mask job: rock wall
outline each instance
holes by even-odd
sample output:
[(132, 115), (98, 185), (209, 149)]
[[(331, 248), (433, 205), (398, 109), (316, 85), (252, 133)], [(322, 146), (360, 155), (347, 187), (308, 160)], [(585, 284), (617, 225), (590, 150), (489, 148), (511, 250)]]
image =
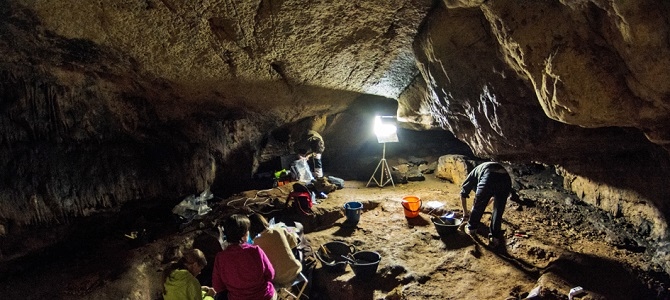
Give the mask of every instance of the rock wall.
[[(0, 3), (0, 167), (5, 170), (0, 187), (0, 236), (9, 236), (24, 225), (67, 223), (68, 219), (114, 209), (130, 201), (157, 199), (168, 201), (211, 187), (218, 195), (244, 188), (261, 163), (287, 149), (291, 142), (289, 132), (300, 127), (305, 119), (316, 117), (331, 142), (326, 154), (340, 162), (370, 145), (367, 122), (380, 106), (368, 104), (398, 99), (396, 114), (410, 129), (448, 129), (479, 157), (520, 162), (534, 161), (561, 166), (567, 185), (587, 202), (626, 218), (656, 239), (667, 238), (670, 132), (668, 61), (668, 2), (659, 0), (625, 1), (578, 0), (500, 1), (417, 0), (371, 1), (221, 1), (154, 0), (117, 2), (8, 0)], [(1, 240), (0, 256), (11, 256), (6, 246), (15, 240)]]
[(70, 39), (81, 39), (105, 47), (112, 47), (133, 58), (136, 64), (150, 76), (168, 80), (180, 88), (190, 101), (212, 98), (229, 105), (239, 105), (252, 109), (268, 110), (268, 105), (300, 105), (310, 108), (334, 106), (344, 107), (360, 93), (372, 94), (394, 98), (402, 91), (416, 72), (411, 51), (411, 43), (419, 24), (432, 5), (432, 1), (420, 0), (367, 1), (363, 2), (282, 0), (278, 1), (248, 1), (242, 0), (224, 1), (156, 0), (116, 3), (100, 3), (96, 1), (65, 1), (50, 3), (18, 0), (10, 1), (18, 10), (23, 6), (35, 14), (35, 21), (55, 34)]
[(439, 178), (447, 180), (455, 184), (460, 184), (464, 181), (468, 174), (475, 166), (468, 157), (461, 155), (446, 155), (439, 157), (436, 169), (435, 170), (435, 176)]
[(667, 173), (670, 163), (666, 152), (658, 147), (653, 147), (647, 150), (616, 156), (597, 156), (586, 158), (578, 162), (574, 161), (564, 163), (558, 170), (559, 174), (563, 176), (565, 188), (572, 191), (585, 202), (606, 211), (614, 218), (623, 218), (629, 222), (634, 230), (657, 241), (668, 239), (670, 232), (668, 228), (668, 213), (670, 204), (667, 200), (670, 195), (670, 191), (666, 188), (668, 182)]
[[(421, 75), (399, 99), (402, 112), (429, 110), (431, 118), (405, 118), (418, 126), (438, 126), (452, 132), (480, 157), (521, 162), (537, 161), (562, 167), (566, 187), (579, 195), (587, 202), (610, 212), (615, 216), (622, 216), (657, 240), (668, 238), (667, 221), (670, 211), (667, 203), (670, 168), (666, 141), (668, 118), (667, 83), (658, 83), (667, 73), (667, 14), (668, 2), (646, 1), (634, 4), (596, 1), (446, 1), (430, 14), (413, 45)], [(650, 18), (641, 17), (647, 9)], [(425, 87), (425, 93), (417, 93)]]

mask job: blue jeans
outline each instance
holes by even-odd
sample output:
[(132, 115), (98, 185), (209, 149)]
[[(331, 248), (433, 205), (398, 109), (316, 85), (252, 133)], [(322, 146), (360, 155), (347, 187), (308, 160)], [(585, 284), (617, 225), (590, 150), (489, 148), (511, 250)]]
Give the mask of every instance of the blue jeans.
[(486, 172), (480, 179), (477, 186), (474, 202), (468, 225), (468, 229), (475, 230), (481, 223), (481, 219), (491, 196), (494, 200), (493, 213), (489, 229), (492, 236), (499, 237), (501, 233), (502, 217), (505, 207), (507, 199), (511, 191), (511, 179), (507, 173)]

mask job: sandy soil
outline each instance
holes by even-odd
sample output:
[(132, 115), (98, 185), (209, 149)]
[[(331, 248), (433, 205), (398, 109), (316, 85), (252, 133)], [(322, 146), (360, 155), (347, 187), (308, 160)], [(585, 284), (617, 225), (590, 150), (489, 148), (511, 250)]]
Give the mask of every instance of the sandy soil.
[[(645, 286), (651, 280), (644, 273), (650, 271), (647, 258), (641, 253), (625, 249), (606, 241), (607, 234), (589, 226), (585, 219), (598, 217), (568, 195), (550, 187), (544, 188), (536, 187), (529, 191), (522, 190), (522, 202), (509, 202), (504, 217), (505, 240), (503, 248), (495, 249), (489, 248), (485, 230), (472, 238), (461, 230), (441, 239), (431, 222), (428, 208), (424, 208), (417, 218), (406, 218), (400, 202), (405, 195), (418, 195), (423, 202), (436, 201), (443, 203), (445, 209), (461, 212), (458, 186), (428, 175), (425, 181), (380, 188), (366, 188), (363, 183), (353, 182), (335, 193), (316, 210), (338, 207), (348, 201), (361, 201), (366, 207), (355, 230), (342, 225), (347, 218), (338, 218), (333, 227), (309, 233), (308, 238), (317, 247), (330, 241), (342, 241), (355, 246), (356, 250), (369, 250), (379, 252), (382, 257), (377, 275), (369, 280), (357, 280), (349, 266), (344, 273), (334, 274), (321, 269), (316, 272), (316, 290), (326, 292), (313, 298), (322, 299), (524, 299), (532, 289), (538, 286), (543, 299), (566, 298), (571, 288), (581, 286), (588, 292), (583, 299), (649, 299), (666, 297)], [(566, 224), (571, 220), (581, 220), (584, 226)], [(567, 203), (572, 208), (564, 208), (558, 203)], [(525, 236), (515, 236), (514, 232), (525, 232)], [(490, 215), (486, 214), (483, 221), (487, 225)], [(557, 216), (559, 211), (571, 217)]]
[[(200, 220), (177, 226), (168, 218), (141, 216), (131, 224), (136, 228), (147, 229), (150, 234), (145, 238), (130, 239), (121, 234), (107, 236), (88, 246), (72, 245), (65, 256), (61, 252), (43, 255), (41, 260), (24, 262), (23, 271), (0, 282), (0, 293), (9, 299), (160, 299), (160, 273), (169, 247), (176, 245), (199, 247), (211, 256), (218, 250), (213, 228), (219, 219), (242, 208), (258, 211), (281, 220), (296, 220), (304, 224), (307, 238), (314, 250), (331, 241), (341, 241), (351, 245), (358, 251), (377, 251), (382, 257), (374, 277), (363, 279), (356, 277), (350, 265), (342, 272), (330, 272), (319, 261), (313, 271), (309, 299), (524, 299), (535, 289), (540, 299), (567, 299), (570, 288), (581, 286), (587, 292), (580, 299), (667, 299), (668, 276), (651, 263), (644, 247), (634, 242), (635, 238), (612, 218), (583, 204), (559, 188), (560, 178), (548, 170), (539, 169), (529, 175), (514, 178), (520, 188), (521, 202), (508, 202), (504, 218), (505, 241), (501, 249), (488, 248), (485, 230), (472, 238), (461, 230), (441, 239), (430, 220), (429, 210), (425, 206), (417, 218), (406, 218), (400, 203), (404, 196), (417, 195), (425, 205), (430, 201), (444, 203), (444, 210), (460, 211), (459, 186), (427, 174), (425, 180), (383, 187), (366, 187), (366, 182), (346, 181), (344, 188), (331, 193), (327, 199), (313, 207), (314, 214), (307, 215), (285, 210), (284, 203), (291, 186), (284, 186), (269, 190), (249, 191), (211, 203), (213, 211)], [(343, 206), (348, 201), (360, 201), (364, 206), (359, 223), (354, 227), (347, 226)], [(207, 284), (207, 268), (199, 279)], [(486, 225), (491, 214), (485, 214), (483, 221)], [(527, 235), (515, 236), (516, 231)]]

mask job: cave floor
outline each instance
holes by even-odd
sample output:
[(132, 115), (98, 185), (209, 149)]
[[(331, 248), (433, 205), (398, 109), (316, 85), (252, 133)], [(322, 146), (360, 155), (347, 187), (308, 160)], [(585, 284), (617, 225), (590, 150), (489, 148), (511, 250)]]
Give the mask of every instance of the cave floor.
[[(8, 298), (44, 299), (159, 299), (161, 261), (167, 248), (206, 236), (217, 219), (243, 206), (281, 219), (293, 217), (305, 225), (307, 238), (314, 249), (330, 241), (341, 241), (353, 245), (356, 250), (377, 251), (382, 257), (376, 274), (367, 280), (357, 278), (349, 265), (343, 272), (329, 272), (318, 262), (313, 273), (310, 299), (523, 299), (534, 289), (539, 291), (540, 299), (566, 299), (570, 288), (581, 286), (587, 293), (580, 299), (667, 299), (668, 275), (657, 270), (643, 247), (631, 242), (626, 232), (606, 215), (583, 204), (541, 179), (527, 179), (521, 202), (508, 202), (504, 216), (505, 245), (497, 251), (488, 247), (485, 233), (472, 237), (460, 230), (444, 238), (440, 238), (429, 218), (429, 210), (425, 204), (418, 217), (406, 219), (400, 202), (405, 195), (416, 195), (426, 204), (432, 200), (444, 204), (443, 210), (431, 214), (440, 214), (447, 210), (460, 211), (459, 186), (427, 174), (426, 180), (383, 187), (366, 187), (366, 182), (346, 181), (344, 188), (331, 193), (327, 199), (313, 207), (314, 216), (287, 214), (281, 209), (291, 186), (259, 191), (247, 191), (212, 204), (214, 210), (203, 219), (174, 230), (167, 225), (159, 235), (154, 224), (154, 237), (144, 243), (118, 236), (105, 238), (101, 246), (62, 260), (44, 261), (30, 264), (24, 271), (0, 283), (0, 292)], [(350, 201), (360, 201), (364, 207), (357, 227), (346, 226), (343, 204)], [(482, 221), (487, 225), (490, 214), (485, 214)], [(525, 232), (525, 236), (515, 236), (515, 232)]]
[[(357, 279), (349, 265), (342, 273), (329, 272), (323, 268), (317, 268), (315, 275), (316, 289), (328, 295), (322, 299), (523, 299), (537, 286), (542, 299), (566, 299), (571, 288), (581, 286), (587, 293), (582, 299), (646, 299), (663, 298), (666, 293), (659, 282), (668, 279), (654, 279), (649, 273), (654, 274), (644, 251), (621, 242), (621, 234), (599, 225), (610, 221), (604, 214), (596, 212), (546, 183), (529, 184), (535, 188), (524, 191), (521, 202), (508, 202), (504, 216), (505, 246), (494, 250), (489, 247), (485, 231), (473, 237), (460, 230), (441, 239), (430, 219), (430, 214), (440, 215), (446, 210), (460, 212), (459, 186), (427, 175), (426, 180), (381, 188), (374, 187), (366, 188), (365, 183), (353, 182), (332, 194), (317, 210), (340, 209), (347, 201), (361, 201), (365, 208), (355, 229), (346, 226), (345, 217), (338, 219), (334, 226), (306, 234), (311, 243), (317, 247), (331, 241), (341, 241), (353, 245), (357, 251), (376, 251), (382, 256), (376, 276), (366, 280)], [(425, 203), (436, 200), (444, 205), (442, 212), (424, 207), (418, 217), (406, 218), (400, 201), (406, 195), (417, 195)], [(491, 215), (487, 212), (482, 221), (486, 226)], [(520, 231), (526, 235), (515, 236)], [(471, 195), (468, 204), (473, 204)], [(588, 219), (601, 219), (594, 222)]]

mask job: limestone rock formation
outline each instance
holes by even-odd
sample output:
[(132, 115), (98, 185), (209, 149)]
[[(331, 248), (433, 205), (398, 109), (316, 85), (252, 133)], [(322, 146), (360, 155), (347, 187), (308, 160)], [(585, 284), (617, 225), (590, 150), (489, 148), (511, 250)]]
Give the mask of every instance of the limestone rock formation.
[(474, 167), (466, 157), (462, 155), (446, 155), (439, 158), (437, 167), (435, 171), (435, 176), (439, 178), (444, 179), (456, 184), (460, 184), (464, 181), (468, 174)]
[[(489, 1), (484, 3), (447, 1), (448, 9), (436, 9), (428, 18), (424, 28), (415, 42), (415, 51), (422, 77), (416, 79), (414, 85), (426, 85), (426, 93), (415, 93), (422, 87), (413, 87), (400, 97), (401, 106), (423, 107), (440, 127), (445, 128), (467, 143), (478, 156), (514, 160), (535, 160), (564, 166), (567, 187), (579, 194), (589, 203), (630, 219), (634, 225), (647, 224), (656, 239), (666, 238), (668, 209), (664, 199), (669, 197), (666, 188), (669, 165), (664, 138), (668, 115), (664, 83), (656, 83), (666, 63), (655, 63), (664, 60), (669, 47), (656, 42), (665, 40), (664, 16), (656, 11), (643, 20), (636, 15), (644, 6), (666, 11), (667, 5), (651, 1), (638, 5), (575, 1), (552, 2)], [(650, 48), (660, 56), (656, 58), (640, 59), (649, 55)], [(650, 33), (649, 26), (662, 29)]]
[(4, 170), (0, 191), (0, 260), (10, 259), (54, 241), (44, 238), (41, 243), (23, 244), (20, 234), (28, 226), (67, 224), (74, 218), (116, 211), (129, 202), (177, 203), (179, 197), (209, 189), (219, 194), (242, 190), (264, 162), (288, 152), (295, 131), (315, 126), (324, 132), (330, 157), (341, 159), (361, 152), (370, 136), (368, 122), (374, 114), (392, 107), (405, 128), (447, 130), (470, 147), (478, 157), (519, 162), (540, 162), (561, 167), (567, 186), (582, 195), (583, 200), (629, 220), (659, 242), (668, 239), (670, 151), (668, 11), (668, 1), (543, 0), (539, 1), (378, 0), (364, 1), (243, 0), (49, 1), (7, 0), (0, 4), (0, 169)]

